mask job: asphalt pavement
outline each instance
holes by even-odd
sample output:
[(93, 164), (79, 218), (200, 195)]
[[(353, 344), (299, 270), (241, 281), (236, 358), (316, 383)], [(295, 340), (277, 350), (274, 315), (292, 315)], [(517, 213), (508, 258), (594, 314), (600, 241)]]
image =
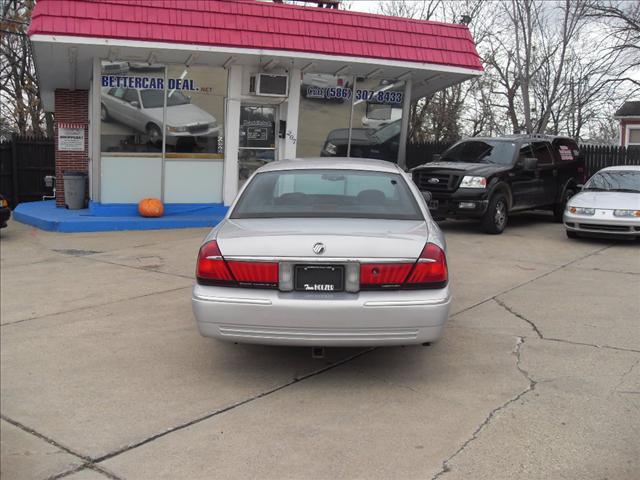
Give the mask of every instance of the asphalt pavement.
[(310, 349), (227, 344), (199, 336), (191, 313), (190, 294), (198, 246), (206, 233), (205, 229), (69, 234), (47, 233), (12, 221), (0, 234), (1, 378), (1, 479), (90, 479), (335, 478), (346, 479), (640, 479), (640, 243), (567, 239), (561, 226), (542, 213), (515, 216), (502, 236), (485, 235), (473, 222), (444, 222), (454, 300), (444, 338), (431, 346), (365, 349), (328, 349), (324, 359), (311, 358)]

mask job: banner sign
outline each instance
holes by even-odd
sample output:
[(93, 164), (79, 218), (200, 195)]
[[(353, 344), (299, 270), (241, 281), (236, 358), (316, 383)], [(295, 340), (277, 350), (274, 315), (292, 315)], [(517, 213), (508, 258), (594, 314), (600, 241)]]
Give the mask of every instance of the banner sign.
[(58, 125), (58, 151), (78, 151), (83, 152), (85, 149), (85, 130), (83, 126), (66, 126)]
[[(102, 87), (117, 88), (147, 89), (164, 90), (164, 77), (130, 76), (108, 75), (102, 75), (101, 80)], [(167, 81), (167, 90), (193, 91), (197, 91), (201, 90), (196, 85), (193, 79), (169, 78)]]
[[(401, 105), (403, 101), (403, 92), (399, 91), (385, 90), (375, 90), (357, 89), (355, 92), (355, 100), (366, 101), (370, 103), (397, 105)], [(321, 87), (309, 86), (306, 90), (306, 97), (314, 99), (338, 99), (349, 100), (352, 96), (352, 89), (344, 87)]]

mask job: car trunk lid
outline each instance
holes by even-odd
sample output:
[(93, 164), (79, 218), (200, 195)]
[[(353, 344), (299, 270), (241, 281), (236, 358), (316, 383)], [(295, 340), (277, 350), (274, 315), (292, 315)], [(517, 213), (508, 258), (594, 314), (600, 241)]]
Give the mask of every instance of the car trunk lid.
[[(323, 218), (312, 219), (306, 218), (278, 218), (274, 219), (228, 219), (217, 232), (216, 239), (224, 257), (269, 257), (286, 259), (299, 257), (349, 259), (374, 258), (418, 258), (427, 240), (428, 230), (425, 220), (397, 220), (349, 218), (345, 219)], [(314, 246), (318, 243), (324, 244), (324, 250), (321, 254), (314, 253)]]

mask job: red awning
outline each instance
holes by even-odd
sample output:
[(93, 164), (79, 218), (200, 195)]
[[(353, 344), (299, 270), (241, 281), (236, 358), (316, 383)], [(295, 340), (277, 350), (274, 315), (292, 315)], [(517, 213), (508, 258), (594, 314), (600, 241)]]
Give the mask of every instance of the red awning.
[(355, 12), (259, 2), (248, 0), (101, 0), (38, 0), (33, 14), (29, 35), (51, 35), (161, 42), (240, 48), (249, 50), (273, 50), (434, 64), (482, 71), (482, 67), (469, 30), (463, 25), (414, 20)]

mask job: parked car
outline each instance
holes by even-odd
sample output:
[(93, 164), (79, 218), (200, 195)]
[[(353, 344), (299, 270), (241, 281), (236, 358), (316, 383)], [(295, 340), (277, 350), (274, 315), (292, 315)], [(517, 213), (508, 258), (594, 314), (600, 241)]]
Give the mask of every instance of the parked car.
[(439, 338), (448, 315), (451, 298), (443, 234), (430, 216), (424, 199), (407, 174), (389, 162), (340, 158), (279, 161), (262, 166), (244, 185), (224, 220), (209, 233), (199, 250), (192, 306), (201, 335), (237, 342), (292, 345), (325, 346), (403, 345), (430, 342)]
[(380, 159), (395, 162), (397, 161), (401, 125), (401, 121), (398, 120), (378, 129), (358, 128), (352, 128), (350, 137), (349, 136), (349, 128), (337, 129), (329, 132), (321, 151), (321, 156), (326, 157), (343, 157), (347, 156), (348, 144), (350, 138), (351, 144), (350, 157)]
[(0, 194), (0, 228), (4, 228), (7, 227), (7, 223), (11, 216), (11, 211), (8, 202), (3, 195)]
[(428, 205), (434, 218), (474, 218), (480, 220), (485, 231), (497, 235), (504, 230), (511, 212), (535, 209), (551, 209), (557, 221), (561, 221), (567, 200), (576, 193), (584, 175), (584, 159), (575, 141), (565, 137), (534, 135), (515, 135), (496, 138), (470, 138), (458, 142), (445, 151), (437, 160), (412, 169), (413, 179), (421, 191), (431, 193), (432, 199)]
[(596, 173), (585, 185), (581, 192), (574, 196), (568, 201), (564, 216), (567, 237), (574, 238), (584, 235), (607, 236), (623, 236), (640, 239), (640, 166), (617, 166), (604, 168)]
[[(101, 102), (101, 120), (105, 122), (113, 120), (148, 135), (152, 143), (161, 143), (162, 139), (163, 115), (163, 90), (107, 87), (102, 89)], [(219, 128), (216, 118), (200, 108), (190, 103), (190, 98), (179, 91), (167, 95), (167, 143), (176, 144), (178, 139), (182, 137), (211, 136), (219, 135)]]

